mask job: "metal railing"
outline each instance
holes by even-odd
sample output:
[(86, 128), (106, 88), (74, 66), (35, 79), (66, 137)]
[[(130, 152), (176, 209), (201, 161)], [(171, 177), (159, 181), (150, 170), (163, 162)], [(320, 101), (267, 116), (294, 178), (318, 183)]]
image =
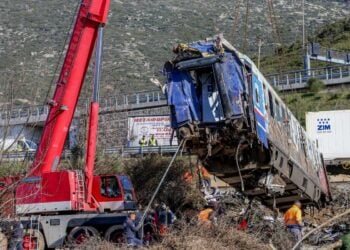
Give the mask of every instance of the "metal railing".
[(350, 52), (333, 49), (320, 46), (320, 44), (316, 43), (309, 43), (307, 47), (307, 51), (311, 58), (316, 60), (320, 59), (322, 61), (327, 61), (336, 60), (340, 61), (345, 64), (349, 64), (350, 62)]
[[(125, 147), (121, 146), (103, 149), (102, 152), (103, 155), (118, 155), (122, 157), (150, 154), (153, 153), (162, 155), (164, 154), (175, 153), (178, 147), (176, 144), (172, 146), (156, 146), (152, 147), (148, 146), (144, 147)], [(9, 161), (18, 161), (26, 159), (26, 160), (30, 160), (34, 159), (35, 152), (6, 152), (0, 156), (2, 160)], [(73, 156), (70, 150), (64, 150), (61, 156), (62, 159), (69, 159)]]
[[(110, 110), (128, 107), (131, 109), (137, 109), (135, 108), (146, 106), (144, 105), (150, 106), (154, 105), (157, 106), (161, 103), (166, 101), (166, 97), (162, 92), (158, 91), (151, 92), (143, 92), (132, 94), (104, 98), (100, 98), (100, 106), (102, 111), (106, 109)], [(47, 116), (49, 111), (49, 107), (45, 105), (41, 105), (43, 106), (22, 107), (0, 111), (0, 120), (23, 119), (24, 121), (30, 117), (35, 120), (39, 120), (40, 116), (43, 116), (43, 120)], [(90, 103), (86, 100), (83, 100), (77, 107), (78, 110), (86, 111)]]
[[(343, 81), (339, 81), (345, 78), (350, 77), (350, 66), (337, 66), (335, 67), (327, 67), (308, 70), (304, 70), (287, 72), (279, 74), (268, 75), (267, 78), (272, 85), (278, 88), (283, 89), (294, 89), (303, 88), (307, 87), (307, 81), (311, 78), (315, 78), (325, 80), (325, 84), (328, 85), (340, 83), (344, 83)], [(329, 80), (335, 80), (331, 82)], [(350, 79), (349, 81), (346, 83), (350, 83)]]

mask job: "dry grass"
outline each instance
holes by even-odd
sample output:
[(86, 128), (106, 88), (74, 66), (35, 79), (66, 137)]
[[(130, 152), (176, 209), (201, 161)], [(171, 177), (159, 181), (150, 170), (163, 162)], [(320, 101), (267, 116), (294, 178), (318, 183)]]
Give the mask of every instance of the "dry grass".
[[(196, 186), (196, 183), (190, 184), (184, 181), (183, 176), (189, 165), (189, 161), (179, 158), (181, 159), (176, 160), (170, 170), (156, 198), (156, 202), (165, 202), (175, 212), (180, 212), (186, 209), (198, 209), (202, 207), (204, 203), (204, 200), (202, 195)], [(127, 164), (125, 169), (127, 174), (130, 176), (134, 185), (138, 200), (142, 205), (147, 205), (166, 169), (170, 161), (169, 158), (160, 157), (159, 155), (151, 155)]]

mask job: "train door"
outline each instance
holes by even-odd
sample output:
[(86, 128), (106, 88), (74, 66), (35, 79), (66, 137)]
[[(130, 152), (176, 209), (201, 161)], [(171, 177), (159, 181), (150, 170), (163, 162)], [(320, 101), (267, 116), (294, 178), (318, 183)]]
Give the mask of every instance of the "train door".
[(201, 84), (201, 88), (202, 92), (201, 95), (202, 117), (202, 121), (205, 123), (212, 123), (224, 120), (224, 115), (223, 111), (220, 97), (217, 86), (214, 79), (213, 75), (211, 71), (205, 72), (198, 74), (198, 79)]
[(268, 148), (267, 135), (268, 131), (267, 126), (265, 106), (265, 99), (262, 82), (261, 82), (255, 74), (253, 74), (252, 77), (252, 85), (253, 99), (254, 113), (256, 129), (259, 140), (263, 143), (266, 148)]

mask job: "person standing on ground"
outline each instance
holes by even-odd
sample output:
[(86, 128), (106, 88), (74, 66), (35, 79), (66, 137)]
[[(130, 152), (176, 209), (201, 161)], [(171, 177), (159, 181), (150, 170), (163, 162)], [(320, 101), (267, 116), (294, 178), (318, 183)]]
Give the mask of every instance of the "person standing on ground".
[(302, 229), (303, 225), (302, 218), (302, 212), (301, 210), (302, 206), (300, 201), (295, 201), (291, 208), (288, 209), (284, 215), (284, 221), (287, 228), (289, 232), (293, 235), (296, 242), (298, 242), (302, 237)]
[(199, 162), (198, 165), (198, 172), (202, 180), (202, 183), (205, 188), (210, 188), (211, 186), (211, 180), (210, 175), (207, 169), (203, 166), (201, 162)]
[(12, 226), (12, 236), (10, 242), (9, 250), (23, 250), (23, 242), (24, 230), (23, 225), (19, 219), (20, 218), (16, 218), (13, 223)]
[(176, 219), (176, 218), (174, 214), (166, 204), (162, 202), (160, 206), (159, 213), (159, 232), (162, 237), (168, 233), (169, 226), (173, 224)]
[(139, 227), (135, 225), (136, 216), (135, 212), (131, 212), (128, 216), (127, 220), (125, 221), (123, 225), (124, 227), (124, 232), (127, 242), (128, 245), (139, 247), (142, 246), (142, 240), (141, 240), (136, 237), (136, 235), (137, 231), (138, 233)]

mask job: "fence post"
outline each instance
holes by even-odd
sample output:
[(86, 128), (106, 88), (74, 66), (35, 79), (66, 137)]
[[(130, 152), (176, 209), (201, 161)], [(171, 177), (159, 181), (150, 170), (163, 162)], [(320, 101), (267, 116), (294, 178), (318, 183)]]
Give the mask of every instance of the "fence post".
[(342, 67), (339, 67), (339, 72), (340, 76), (339, 74), (340, 78), (342, 78)]

